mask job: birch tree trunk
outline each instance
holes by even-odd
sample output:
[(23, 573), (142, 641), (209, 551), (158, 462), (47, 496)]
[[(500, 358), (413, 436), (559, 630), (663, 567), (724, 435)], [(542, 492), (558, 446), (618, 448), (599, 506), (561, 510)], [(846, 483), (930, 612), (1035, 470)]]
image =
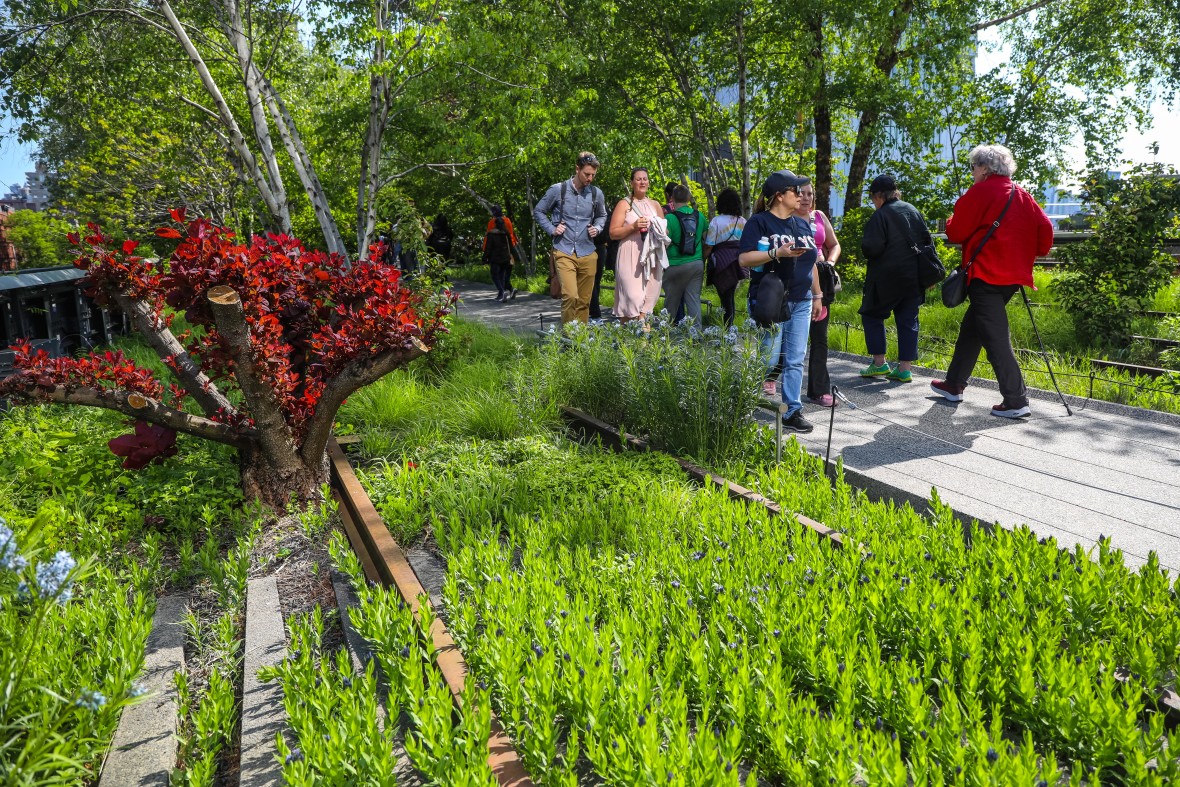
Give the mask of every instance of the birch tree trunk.
[(254, 136), (276, 200), (287, 215), (286, 224), (290, 226), (288, 202), (277, 157), (272, 142), (257, 71), (253, 62), (253, 48), (243, 28), (241, 12), (238, 0), (224, 0), (223, 5), (226, 15), (221, 26), (235, 52), (247, 98)]
[(167, 0), (152, 0), (168, 24), (171, 33), (181, 45), (197, 72), (203, 86), (214, 102), (218, 119), (227, 132), (229, 143), (249, 183), (255, 187), (280, 231), (286, 233), (291, 231), (290, 217), (285, 195), (279, 182), (277, 193), (248, 144), (221, 91), (200, 54)]

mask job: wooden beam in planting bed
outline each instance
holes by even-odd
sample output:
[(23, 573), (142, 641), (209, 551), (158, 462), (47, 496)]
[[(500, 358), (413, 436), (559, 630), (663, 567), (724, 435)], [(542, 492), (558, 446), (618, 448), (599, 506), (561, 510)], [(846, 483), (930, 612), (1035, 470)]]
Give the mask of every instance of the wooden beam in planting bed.
[[(586, 435), (600, 437), (605, 444), (615, 449), (625, 446), (631, 450), (644, 451), (655, 450), (646, 442), (626, 433), (620, 433), (618, 429), (588, 414), (574, 408), (562, 407), (562, 415)], [(754, 492), (679, 457), (673, 457), (685, 472), (702, 484), (714, 484), (727, 490), (731, 499), (741, 500), (753, 506), (759, 506), (776, 516), (787, 515), (778, 504)], [(832, 542), (834, 546), (840, 548), (845, 546), (843, 534), (801, 514), (794, 514), (795, 518), (800, 524)]]
[[(426, 596), (426, 592), (401, 548), (394, 540), (353, 470), (344, 452), (334, 438), (329, 441), (328, 450), (334, 494), (340, 505), (340, 513), (349, 541), (360, 560), (368, 579), (396, 589), (417, 618), (421, 615), (419, 596)], [(488, 741), (489, 752), (488, 763), (499, 784), (514, 787), (532, 787), (533, 783), (521, 759), (497, 718), (493, 714), (491, 734)], [(451, 692), (455, 706), (462, 707), (468, 669), (459, 648), (441, 620), (435, 617), (430, 633), (437, 655), (437, 664)]]

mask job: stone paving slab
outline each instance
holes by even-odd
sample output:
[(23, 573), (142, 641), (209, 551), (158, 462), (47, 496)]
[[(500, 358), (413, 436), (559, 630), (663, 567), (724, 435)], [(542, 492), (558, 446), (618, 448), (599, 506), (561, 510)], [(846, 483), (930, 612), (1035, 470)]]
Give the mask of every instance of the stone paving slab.
[(99, 787), (146, 787), (150, 785), (166, 786), (177, 759), (177, 708), (173, 674), (184, 666), (184, 630), (181, 624), (188, 606), (188, 598), (184, 596), (166, 596), (158, 599), (145, 649), (144, 673), (138, 684), (148, 692), (139, 702), (126, 708), (123, 712), (99, 781)]
[(280, 664), (286, 657), (286, 639), (276, 579), (271, 577), (252, 579), (248, 582), (245, 638), (241, 738), (240, 787), (265, 787), (282, 783), (281, 768), (277, 759), (276, 734), (283, 730), (286, 721), (281, 684), (277, 680), (266, 684), (258, 679), (259, 669)]

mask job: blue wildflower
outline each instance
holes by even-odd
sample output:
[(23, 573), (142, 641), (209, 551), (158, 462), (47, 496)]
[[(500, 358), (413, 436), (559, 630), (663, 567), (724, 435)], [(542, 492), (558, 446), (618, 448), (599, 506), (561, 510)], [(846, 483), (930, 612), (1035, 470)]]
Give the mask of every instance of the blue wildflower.
[(999, 756), (994, 748), (989, 747), (989, 748), (986, 754), (986, 757), (989, 763), (994, 763), (998, 760)]
[(290, 765), (294, 763), (304, 761), (304, 754), (300, 749), (296, 748), (287, 755), (285, 759), (285, 764)]
[(672, 589), (678, 589), (681, 587), (681, 583), (677, 580), (672, 580), (671, 585)]
[(96, 711), (106, 704), (106, 697), (101, 693), (95, 690), (86, 689), (81, 692), (75, 703), (76, 707), (84, 708), (92, 711)]
[(6, 521), (0, 517), (0, 569), (18, 572), (24, 569), (28, 561), (19, 553), (19, 549), (14, 532), (6, 526)]
[(134, 699), (143, 696), (148, 693), (148, 689), (142, 685), (137, 683), (132, 685), (128, 691), (128, 697)]

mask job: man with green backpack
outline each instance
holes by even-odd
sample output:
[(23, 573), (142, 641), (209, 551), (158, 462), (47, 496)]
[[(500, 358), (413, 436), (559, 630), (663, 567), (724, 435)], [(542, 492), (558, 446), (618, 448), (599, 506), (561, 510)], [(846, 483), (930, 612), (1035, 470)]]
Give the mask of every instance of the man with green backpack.
[(690, 204), (691, 193), (686, 185), (676, 185), (672, 193), (672, 210), (667, 215), (668, 231), (671, 243), (667, 250), (669, 267), (664, 271), (663, 282), (665, 297), (665, 307), (670, 315), (675, 315), (683, 301), (686, 316), (692, 318), (696, 326), (701, 324), (701, 289), (704, 273), (702, 246), (708, 222), (705, 216)]

